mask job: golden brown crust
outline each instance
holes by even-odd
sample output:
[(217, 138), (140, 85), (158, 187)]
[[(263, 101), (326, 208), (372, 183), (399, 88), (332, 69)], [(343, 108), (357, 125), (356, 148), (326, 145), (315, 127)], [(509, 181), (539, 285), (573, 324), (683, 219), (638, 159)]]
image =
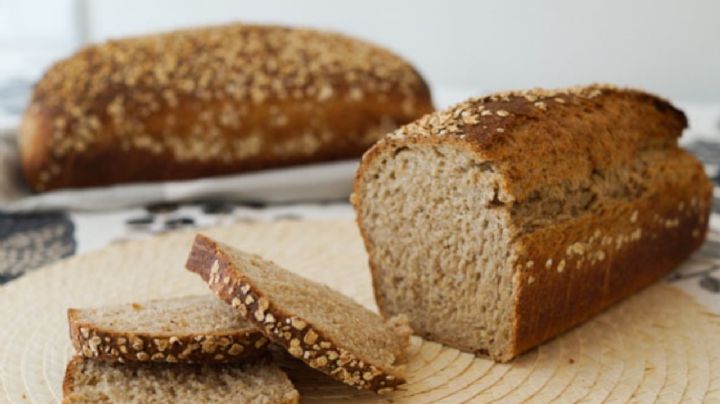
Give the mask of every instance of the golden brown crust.
[[(712, 189), (699, 162), (685, 152), (678, 150), (677, 167), (689, 168), (688, 177), (681, 181), (656, 182), (647, 186), (655, 191), (640, 200), (606, 207), (602, 212), (586, 215), (570, 222), (548, 227), (529, 234), (518, 240), (522, 253), (518, 260), (514, 348), (501, 360), (508, 360), (579, 324), (608, 307), (658, 280), (675, 268), (702, 245), (707, 231)], [(528, 262), (534, 263), (528, 269)]]
[[(622, 89), (607, 85), (592, 86), (553, 90), (534, 90), (502, 93), (471, 99), (444, 110), (426, 116), (397, 130), (379, 142), (377, 148), (381, 148), (383, 143), (397, 144), (412, 139), (440, 142), (452, 141), (470, 146), (483, 160), (492, 162), (507, 179), (505, 190), (508, 198), (521, 202), (532, 196), (535, 189), (562, 182), (574, 182), (590, 177), (594, 171), (630, 166), (642, 150), (675, 147), (678, 138), (687, 124), (684, 114), (663, 99), (638, 90)], [(588, 119), (605, 129), (601, 136), (588, 133)], [(623, 126), (623, 133), (617, 134), (610, 130), (615, 125)], [(370, 150), (367, 159), (376, 153)]]
[(19, 135), (27, 179), (36, 190), (103, 185), (114, 183), (193, 178), (318, 161), (357, 157), (383, 134), (432, 110), (429, 89), (420, 75), (405, 61), (384, 49), (345, 36), (303, 29), (235, 24), (114, 41), (91, 46), (54, 65), (38, 83)]
[(251, 280), (242, 277), (233, 268), (232, 262), (214, 241), (202, 235), (197, 235), (186, 265), (187, 269), (200, 275), (215, 294), (228, 304), (238, 309), (243, 318), (252, 323), (272, 342), (284, 348), (293, 356), (303, 361), (313, 368), (356, 388), (374, 391), (382, 394), (393, 390), (399, 385), (405, 383), (404, 376), (395, 370), (382, 369), (359, 357), (354, 353), (338, 345), (336, 341), (328, 338), (309, 321), (275, 306), (272, 301), (253, 285)]
[(119, 333), (79, 321), (77, 310), (68, 309), (68, 319), (71, 341), (78, 355), (93, 359), (114, 362), (158, 362), (181, 363), (225, 363), (244, 362), (255, 358), (265, 351), (268, 341), (261, 333), (251, 327), (238, 331), (220, 331), (204, 334), (187, 334), (169, 335), (165, 333)]
[[(505, 181), (497, 194), (501, 203), (509, 207), (533, 201), (542, 192), (549, 192), (620, 168), (635, 166), (640, 153), (669, 153), (668, 161), (650, 182), (640, 187), (651, 190), (641, 198), (599, 207), (591, 207), (574, 219), (539, 228), (517, 222), (523, 218), (513, 217), (510, 231), (518, 254), (515, 273), (516, 300), (512, 347), (494, 360), (507, 361), (589, 318), (593, 315), (655, 281), (674, 268), (702, 244), (707, 229), (712, 188), (700, 163), (677, 146), (677, 139), (688, 124), (684, 114), (665, 100), (644, 92), (602, 85), (567, 89), (502, 93), (473, 99), (424, 117), (391, 133), (365, 153), (356, 175), (351, 200), (357, 213), (361, 211), (364, 174), (379, 156), (408, 145), (454, 145), (472, 152), (479, 160), (492, 163)], [(379, 287), (379, 268), (370, 260), (376, 302), (385, 316), (383, 294)], [(358, 214), (357, 222), (370, 258), (375, 247)], [(606, 129), (600, 136), (587, 129), (589, 122), (603, 122)], [(621, 126), (625, 135), (615, 134), (613, 127)]]
[(63, 391), (63, 404), (70, 404), (69, 396), (73, 393), (73, 386), (75, 385), (74, 378), (77, 371), (76, 368), (82, 365), (83, 360), (80, 356), (75, 356), (67, 364), (64, 376), (62, 385)]

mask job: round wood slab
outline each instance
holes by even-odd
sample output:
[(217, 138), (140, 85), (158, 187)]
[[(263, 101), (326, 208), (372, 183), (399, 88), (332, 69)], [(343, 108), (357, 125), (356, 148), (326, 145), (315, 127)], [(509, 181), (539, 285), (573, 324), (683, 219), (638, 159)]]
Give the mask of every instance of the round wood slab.
[[(387, 397), (395, 402), (429, 403), (490, 402), (627, 402), (720, 402), (720, 320), (683, 293), (665, 284), (658, 284), (602, 314), (586, 324), (532, 351), (508, 364), (500, 364), (414, 337), (409, 358), (409, 382), (403, 390)], [(0, 289), (0, 401), (46, 403), (62, 400), (61, 383), (66, 363), (72, 355), (66, 323), (66, 309), (210, 292), (200, 278), (182, 268), (195, 233), (184, 232), (171, 234), (145, 241), (117, 244), (103, 250), (69, 259), (32, 273)], [(375, 310), (365, 252), (354, 223), (347, 221), (295, 222), (247, 223), (203, 231), (210, 236), (274, 260), (280, 264), (309, 278), (326, 283)], [(381, 397), (337, 384), (294, 362), (287, 362), (287, 367), (305, 402), (340, 401), (377, 402)]]

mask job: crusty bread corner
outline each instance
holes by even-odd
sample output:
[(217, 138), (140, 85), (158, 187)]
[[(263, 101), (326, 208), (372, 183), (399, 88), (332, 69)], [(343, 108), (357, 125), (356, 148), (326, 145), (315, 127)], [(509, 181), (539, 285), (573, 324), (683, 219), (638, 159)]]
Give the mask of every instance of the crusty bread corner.
[[(355, 178), (353, 195), (358, 195), (363, 183), (362, 175), (372, 160), (384, 151), (412, 144), (436, 145), (445, 144), (466, 148), (484, 161), (500, 161), (498, 169), (512, 180), (503, 182), (505, 195), (513, 200), (524, 200), (537, 186), (537, 176), (544, 175), (543, 181), (549, 183), (559, 179), (575, 180), (584, 174), (578, 169), (588, 167), (587, 158), (575, 150), (578, 146), (573, 140), (570, 127), (560, 128), (551, 126), (556, 120), (583, 113), (603, 113), (621, 117), (626, 112), (640, 115), (650, 119), (629, 123), (639, 133), (627, 142), (608, 145), (604, 144), (591, 154), (598, 165), (626, 164), (634, 158), (634, 154), (645, 142), (654, 147), (677, 147), (677, 141), (688, 124), (685, 114), (666, 100), (643, 91), (606, 84), (591, 85), (549, 90), (541, 89), (502, 92), (468, 99), (444, 110), (428, 114), (388, 134), (365, 152)], [(537, 142), (532, 133), (545, 137), (555, 135), (551, 142)], [(553, 172), (544, 171), (546, 164), (555, 164)], [(584, 139), (582, 146), (593, 145), (592, 139)], [(523, 141), (517, 142), (518, 133), (523, 133)], [(612, 111), (602, 111), (609, 105)]]
[(71, 341), (78, 355), (91, 359), (123, 363), (130, 362), (206, 363), (219, 363), (242, 362), (253, 359), (265, 351), (268, 341), (261, 333), (251, 327), (234, 332), (215, 332), (200, 334), (179, 333), (178, 335), (162, 335), (151, 333), (123, 333), (104, 329), (95, 324), (79, 322), (76, 309), (69, 308), (67, 314)]
[[(677, 146), (677, 140), (688, 124), (685, 115), (666, 100), (642, 91), (605, 85), (593, 85), (568, 89), (517, 91), (478, 97), (426, 116), (391, 133), (366, 152), (356, 174), (351, 201), (356, 211), (357, 222), (368, 253), (376, 301), (383, 316), (392, 315), (380, 277), (386, 272), (374, 258), (381, 247), (370, 232), (371, 217), (363, 217), (369, 196), (365, 191), (369, 183), (379, 180), (370, 173), (382, 173), (382, 166), (409, 148), (415, 150), (453, 150), (472, 161), (478, 171), (492, 179), (496, 185), (486, 209), (499, 212), (512, 245), (509, 260), (513, 275), (511, 334), (507, 344), (490, 353), (493, 360), (505, 362), (577, 325), (613, 304), (661, 278), (700, 247), (706, 235), (712, 196), (712, 186), (698, 160)], [(552, 217), (521, 209), (542, 202), (545, 194), (560, 199), (566, 184), (588, 184), (598, 192), (603, 203), (596, 207), (591, 197), (576, 206), (578, 211), (552, 223)], [(637, 190), (624, 190), (619, 179), (612, 191), (620, 196), (605, 196), (591, 185), (618, 170), (635, 170), (648, 164)], [(461, 344), (454, 339), (453, 330), (448, 329), (432, 335), (433, 340), (470, 352), (486, 354), (486, 348)], [(393, 211), (387, 217), (406, 227), (411, 219)], [(411, 317), (412, 326), (419, 335), (424, 336), (424, 330), (418, 328)], [(383, 221), (382, 229), (386, 234), (388, 224)], [(599, 135), (592, 129), (601, 128)]]
[(83, 361), (82, 357), (78, 356), (74, 356), (68, 363), (66, 367), (65, 373), (63, 379), (62, 387), (63, 395), (63, 404), (70, 404), (71, 402), (69, 398), (73, 391), (73, 387), (75, 383), (74, 377), (77, 372), (77, 368)]
[[(274, 305), (272, 301), (253, 285), (251, 280), (240, 276), (234, 268), (231, 260), (216, 242), (202, 234), (198, 234), (186, 264), (187, 269), (200, 275), (210, 288), (219, 298), (236, 308), (242, 316), (255, 325), (274, 343), (284, 348), (293, 356), (305, 362), (311, 367), (356, 388), (374, 391), (380, 394), (391, 392), (405, 382), (405, 368), (402, 364), (381, 368), (356, 354), (338, 345), (336, 341), (327, 338), (307, 320), (291, 313), (286, 313)], [(405, 317), (399, 315), (390, 324), (400, 337), (408, 343), (412, 332)]]

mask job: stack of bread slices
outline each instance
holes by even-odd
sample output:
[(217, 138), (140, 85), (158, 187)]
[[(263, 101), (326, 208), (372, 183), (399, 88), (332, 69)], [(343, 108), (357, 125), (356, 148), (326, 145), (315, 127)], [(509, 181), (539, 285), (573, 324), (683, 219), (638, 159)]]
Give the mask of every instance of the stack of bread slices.
[[(274, 361), (268, 349), (272, 344), (276, 351), (281, 349), (313, 368), (351, 386), (380, 393), (390, 392), (404, 382), (403, 353), (409, 341), (411, 331), (403, 317), (385, 320), (347, 297), (325, 286), (300, 277), (261, 257), (242, 252), (198, 234), (186, 265), (187, 269), (200, 275), (216, 296), (193, 296), (89, 309), (68, 309), (68, 317), (71, 340), (77, 354), (68, 364), (63, 385), (64, 401), (68, 403), (108, 401), (113, 402), (206, 402), (297, 403), (300, 395), (286, 374)], [(359, 323), (364, 324), (361, 328), (352, 326)]]

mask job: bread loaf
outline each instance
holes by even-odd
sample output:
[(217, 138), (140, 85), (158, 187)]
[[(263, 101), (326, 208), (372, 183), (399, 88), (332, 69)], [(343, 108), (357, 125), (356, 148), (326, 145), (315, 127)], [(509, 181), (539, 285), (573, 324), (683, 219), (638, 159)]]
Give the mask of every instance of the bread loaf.
[(25, 175), (30, 185), (39, 192), (58, 188), (98, 186), (130, 182), (187, 179), (304, 163), (357, 157), (385, 133), (432, 110), (429, 89), (420, 75), (403, 59), (384, 49), (340, 34), (282, 27), (235, 24), (117, 40), (87, 47), (51, 67), (37, 85), (22, 123), (19, 138)]
[(357, 388), (383, 393), (391, 391), (404, 382), (404, 354), (411, 332), (401, 317), (388, 322), (349, 298), (323, 285), (307, 280), (255, 255), (245, 253), (198, 234), (186, 264), (188, 270), (198, 273), (220, 299), (236, 308), (240, 314), (265, 334), (267, 338), (310, 366), (342, 382)]
[(237, 315), (236, 311), (220, 302), (212, 294), (205, 296), (190, 296), (90, 309), (68, 309), (68, 318), (71, 340), (78, 355), (99, 360), (126, 362), (216, 363), (245, 361), (264, 351), (268, 341), (259, 331)]
[(383, 315), (408, 314), (413, 328), (419, 335), (469, 352), (486, 353), (498, 361), (506, 361), (576, 325), (614, 303), (662, 277), (702, 245), (707, 227), (712, 188), (700, 163), (676, 144), (687, 122), (683, 113), (661, 98), (640, 91), (595, 85), (564, 90), (511, 92), (475, 98), (427, 116), (388, 135), (365, 154), (356, 177), (352, 199), (369, 257), (376, 299)]
[(105, 402), (107, 403), (236, 403), (259, 404), (294, 404), (299, 402), (299, 394), (282, 370), (269, 361), (265, 360), (250, 364), (238, 365), (138, 364), (120, 364), (96, 361), (75, 357), (68, 363), (63, 383), (64, 404), (72, 404)]

